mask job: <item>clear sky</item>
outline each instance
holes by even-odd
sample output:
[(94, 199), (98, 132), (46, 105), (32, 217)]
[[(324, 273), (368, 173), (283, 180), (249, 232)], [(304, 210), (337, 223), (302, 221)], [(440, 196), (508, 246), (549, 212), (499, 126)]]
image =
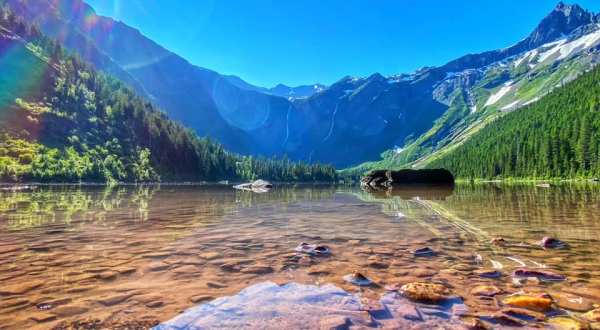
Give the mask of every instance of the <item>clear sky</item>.
[[(554, 8), (559, 0), (87, 0), (99, 14), (115, 18), (137, 28), (144, 34), (170, 50), (184, 57), (194, 64), (226, 74), (236, 74), (252, 84), (269, 87), (279, 83), (290, 85), (321, 83), (330, 84), (346, 75), (365, 76), (377, 72), (385, 75), (411, 72), (420, 67), (440, 65), (461, 55), (509, 46), (524, 38), (546, 14)], [(582, 7), (600, 13), (600, 0), (577, 0)]]

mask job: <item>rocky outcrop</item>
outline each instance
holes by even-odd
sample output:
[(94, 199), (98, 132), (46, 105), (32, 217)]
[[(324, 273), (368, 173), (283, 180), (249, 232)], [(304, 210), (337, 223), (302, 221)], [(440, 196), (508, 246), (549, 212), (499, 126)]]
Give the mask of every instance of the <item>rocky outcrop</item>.
[(260, 179), (249, 183), (240, 184), (233, 187), (236, 189), (250, 191), (258, 193), (262, 193), (267, 192), (272, 188), (273, 188), (273, 184), (267, 181)]
[(397, 171), (385, 170), (375, 170), (364, 176), (361, 180), (361, 185), (365, 187), (378, 188), (386, 188), (401, 185), (416, 184), (439, 185), (452, 185), (454, 182), (454, 177), (448, 170), (442, 169), (427, 169), (417, 170), (406, 169)]

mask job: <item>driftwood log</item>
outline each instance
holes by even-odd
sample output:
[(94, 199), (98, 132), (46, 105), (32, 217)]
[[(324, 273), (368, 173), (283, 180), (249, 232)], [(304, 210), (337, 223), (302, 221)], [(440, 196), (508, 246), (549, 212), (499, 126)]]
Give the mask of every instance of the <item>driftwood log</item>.
[(387, 188), (395, 186), (408, 185), (454, 185), (454, 177), (447, 169), (422, 169), (420, 170), (404, 169), (396, 171), (388, 170), (376, 170), (369, 173), (361, 179), (361, 185), (373, 188)]

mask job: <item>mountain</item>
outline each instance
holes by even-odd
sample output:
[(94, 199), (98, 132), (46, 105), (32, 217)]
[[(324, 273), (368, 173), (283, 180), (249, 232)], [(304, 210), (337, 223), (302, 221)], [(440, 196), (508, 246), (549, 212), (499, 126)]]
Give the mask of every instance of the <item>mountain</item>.
[(211, 70), (193, 65), (181, 57), (170, 52), (127, 25), (95, 14), (93, 9), (80, 0), (0, 0), (29, 21), (37, 23), (45, 33), (62, 41), (65, 45), (101, 70), (109, 72), (131, 86), (142, 96), (155, 103), (173, 118), (203, 136), (218, 140), (227, 148), (244, 154), (288, 157), (293, 160), (330, 163), (340, 168), (362, 165), (353, 169), (359, 171), (383, 167), (425, 166), (428, 162), (458, 145), (494, 119), (538, 99), (560, 85), (593, 68), (598, 63), (597, 46), (598, 17), (576, 5), (558, 4), (525, 39), (507, 48), (464, 56), (439, 67), (428, 67), (409, 74), (400, 74), (387, 77), (377, 74), (366, 77), (345, 77), (330, 86), (303, 86), (292, 88), (283, 85), (272, 88), (256, 87), (235, 76), (225, 76)]
[(67, 56), (61, 44), (44, 36), (38, 29), (27, 24), (7, 10), (0, 9), (0, 85), (0, 181), (76, 182), (81, 180), (98, 182), (176, 180), (220, 180), (225, 179), (246, 180), (258, 177), (283, 181), (330, 181), (335, 179), (334, 167), (293, 163), (286, 160), (260, 159), (240, 156), (224, 150), (222, 146), (206, 139), (200, 139), (193, 132), (170, 120), (146, 100), (138, 96), (121, 82), (107, 75), (98, 72), (77, 57)]
[(317, 93), (322, 92), (327, 86), (320, 84), (306, 85), (302, 85), (294, 87), (290, 87), (282, 84), (279, 84), (274, 87), (269, 89), (268, 93), (290, 99), (296, 99), (307, 98), (312, 96)]
[(535, 102), (548, 93), (594, 68), (600, 62), (600, 29), (598, 17), (576, 5), (566, 5), (560, 2), (556, 7), (536, 28), (528, 37), (511, 47), (500, 50), (465, 56), (439, 68), (428, 68), (423, 71), (441, 78), (435, 82), (432, 97), (448, 106), (447, 110), (426, 133), (409, 142), (394, 149), (384, 152), (382, 160), (363, 164), (348, 171), (357, 173), (377, 168), (425, 167), (432, 161), (451, 151), (495, 119)]
[(490, 179), (515, 177), (524, 178), (563, 178), (567, 177), (596, 178), (600, 176), (600, 67), (591, 71), (551, 93), (535, 103), (508, 114), (490, 124), (474, 135), (466, 142), (450, 152), (430, 162), (428, 166), (435, 168), (441, 167), (449, 169), (457, 176), (465, 178), (486, 178)]
[[(402, 137), (417, 136), (427, 130), (443, 111), (443, 105), (430, 99), (420, 90), (429, 86), (393, 87), (392, 81), (374, 77), (356, 79), (348, 83), (346, 78), (329, 88), (318, 85), (291, 88), (281, 85), (268, 89), (252, 86), (235, 77), (221, 75), (213, 71), (192, 65), (184, 59), (166, 50), (142, 35), (136, 30), (112, 19), (96, 15), (91, 7), (79, 0), (0, 0), (25, 20), (39, 25), (44, 32), (64, 43), (69, 48), (100, 69), (114, 74), (167, 112), (170, 117), (193, 129), (200, 135), (214, 138), (233, 151), (249, 154), (272, 156), (286, 155), (292, 159), (314, 162), (333, 162), (338, 168), (377, 158), (382, 151), (404, 141)], [(404, 98), (415, 93), (415, 99), (403, 102)], [(371, 128), (363, 129), (365, 124), (371, 124)], [(377, 107), (376, 111), (370, 112), (370, 107)], [(349, 139), (358, 143), (348, 144)]]
[(224, 76), (231, 84), (245, 90), (254, 91), (285, 98), (291, 101), (291, 100), (309, 97), (324, 90), (327, 86), (320, 84), (306, 85), (302, 85), (294, 87), (290, 87), (283, 84), (279, 84), (271, 88), (267, 88), (255, 86), (234, 75), (227, 75), (229, 76)]

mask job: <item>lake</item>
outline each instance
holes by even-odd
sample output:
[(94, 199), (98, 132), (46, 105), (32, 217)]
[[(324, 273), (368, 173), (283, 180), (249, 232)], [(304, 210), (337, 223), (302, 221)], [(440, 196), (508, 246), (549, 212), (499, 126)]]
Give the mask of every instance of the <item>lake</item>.
[[(370, 193), (357, 187), (335, 186), (280, 186), (264, 194), (235, 190), (228, 186), (43, 186), (31, 191), (0, 191), (0, 329), (147, 328), (167, 329), (224, 327), (327, 328), (351, 326), (428, 328), (434, 323), (454, 328), (482, 325), (474, 319), (499, 327), (540, 324), (559, 327), (574, 323), (600, 302), (600, 185), (590, 183), (550, 186), (494, 184), (460, 184), (452, 188), (416, 188)], [(397, 292), (402, 285), (415, 282), (443, 284), (447, 298), (441, 303), (422, 303)], [(520, 302), (511, 305), (506, 299), (518, 293), (552, 300), (552, 307), (541, 311), (523, 310)], [(326, 246), (330, 252), (317, 255), (294, 251), (302, 242)], [(559, 248), (543, 248), (538, 245), (543, 237), (554, 237), (565, 243)], [(370, 280), (372, 285), (358, 286), (348, 281), (356, 270)], [(535, 272), (521, 277), (512, 273), (520, 268)], [(429, 247), (422, 255), (414, 251)]]

